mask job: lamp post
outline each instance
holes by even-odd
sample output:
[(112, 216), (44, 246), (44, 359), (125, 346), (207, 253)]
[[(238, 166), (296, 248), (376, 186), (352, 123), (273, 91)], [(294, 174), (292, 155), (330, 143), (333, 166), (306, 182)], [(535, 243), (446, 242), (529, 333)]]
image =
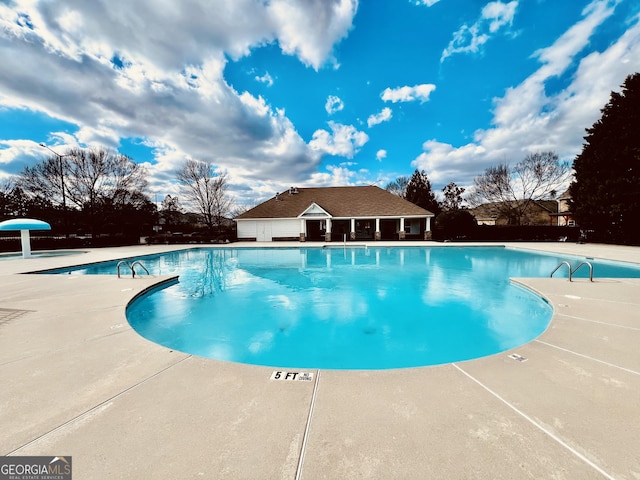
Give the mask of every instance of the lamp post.
[(60, 176), (61, 187), (62, 197), (62, 206), (63, 222), (65, 229), (65, 237), (68, 238), (68, 230), (66, 210), (66, 195), (65, 190), (64, 171), (63, 158), (71, 155), (69, 154), (60, 154), (55, 151), (42, 142), (39, 145), (53, 153), (57, 157), (59, 162)]

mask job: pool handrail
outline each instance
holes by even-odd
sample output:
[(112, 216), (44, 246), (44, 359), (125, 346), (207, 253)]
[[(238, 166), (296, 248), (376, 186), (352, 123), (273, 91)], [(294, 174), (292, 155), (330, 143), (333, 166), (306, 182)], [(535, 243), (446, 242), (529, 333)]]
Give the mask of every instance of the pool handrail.
[(589, 270), (589, 280), (593, 283), (593, 266), (590, 262), (586, 261), (582, 262), (574, 269), (568, 261), (563, 261), (550, 273), (550, 278), (554, 276), (552, 275), (564, 265), (568, 266), (568, 278), (571, 283), (574, 274), (583, 266), (588, 266)]
[(148, 270), (142, 263), (140, 260), (135, 260), (130, 266), (130, 267), (132, 271), (132, 277), (135, 278), (135, 274), (136, 274), (135, 270), (135, 266), (138, 265), (142, 268), (147, 275), (149, 275), (150, 274)]
[(583, 266), (588, 266), (589, 270), (589, 279), (592, 283), (593, 281), (593, 266), (590, 262), (586, 261), (585, 261), (581, 263), (572, 271), (572, 275)]
[(134, 279), (136, 274), (135, 269), (136, 265), (140, 266), (148, 276), (150, 273), (146, 267), (144, 266), (140, 260), (135, 260), (131, 263), (130, 263), (126, 260), (122, 260), (118, 262), (117, 267), (117, 272), (118, 278), (121, 278), (120, 269), (121, 265), (125, 265), (131, 270), (132, 276)]

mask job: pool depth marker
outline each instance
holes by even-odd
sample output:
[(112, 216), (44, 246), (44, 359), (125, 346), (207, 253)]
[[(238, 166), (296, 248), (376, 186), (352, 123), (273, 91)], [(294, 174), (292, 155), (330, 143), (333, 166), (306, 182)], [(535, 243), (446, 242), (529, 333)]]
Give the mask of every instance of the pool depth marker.
[(313, 381), (314, 374), (310, 372), (300, 372), (278, 371), (273, 371), (273, 372), (270, 378), (272, 380), (298, 381)]

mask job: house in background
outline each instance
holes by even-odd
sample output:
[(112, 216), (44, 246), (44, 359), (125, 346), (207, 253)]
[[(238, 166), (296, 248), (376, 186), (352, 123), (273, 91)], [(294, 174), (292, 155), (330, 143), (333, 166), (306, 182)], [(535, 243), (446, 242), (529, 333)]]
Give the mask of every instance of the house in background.
[(557, 198), (557, 213), (550, 215), (556, 220), (552, 223), (555, 225), (562, 226), (575, 226), (575, 223), (571, 209), (571, 196), (568, 188), (564, 193)]
[(431, 220), (434, 214), (420, 207), (376, 186), (299, 188), (293, 187), (236, 217), (238, 240), (270, 241), (283, 240), (315, 241), (376, 240), (431, 239)]
[[(509, 217), (509, 206), (504, 203), (514, 204), (515, 202), (494, 202), (483, 204), (469, 210), (476, 220), (479, 225), (511, 225), (518, 224), (517, 219)], [(524, 214), (520, 220), (519, 224), (524, 225), (554, 225), (558, 223), (555, 220), (558, 210), (558, 202), (555, 200), (538, 200), (536, 201), (531, 201), (525, 210)], [(519, 200), (516, 202), (524, 202), (524, 200)]]

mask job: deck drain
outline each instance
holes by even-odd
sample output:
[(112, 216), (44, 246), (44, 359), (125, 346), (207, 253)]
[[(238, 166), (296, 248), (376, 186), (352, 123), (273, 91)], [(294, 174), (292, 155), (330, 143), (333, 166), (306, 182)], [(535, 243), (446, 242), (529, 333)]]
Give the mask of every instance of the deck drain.
[(527, 361), (527, 358), (515, 353), (514, 354), (510, 354), (508, 357), (512, 359), (516, 360), (520, 362), (524, 362)]
[(31, 312), (31, 310), (26, 310), (8, 309), (0, 308), (0, 325), (9, 323), (9, 322), (18, 318), (27, 313)]

